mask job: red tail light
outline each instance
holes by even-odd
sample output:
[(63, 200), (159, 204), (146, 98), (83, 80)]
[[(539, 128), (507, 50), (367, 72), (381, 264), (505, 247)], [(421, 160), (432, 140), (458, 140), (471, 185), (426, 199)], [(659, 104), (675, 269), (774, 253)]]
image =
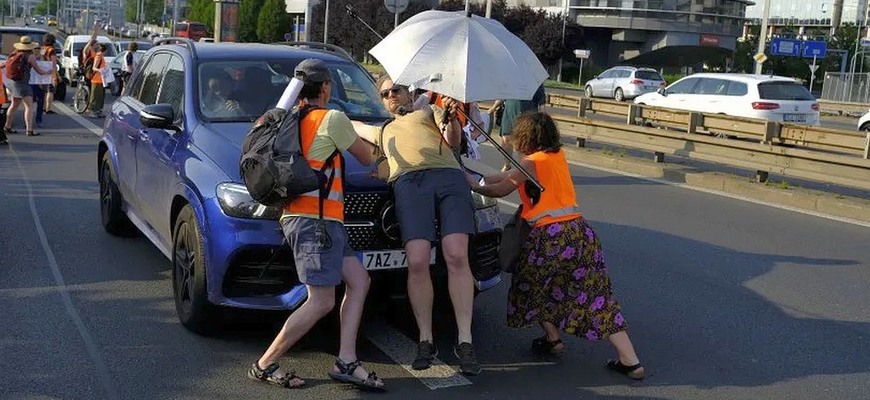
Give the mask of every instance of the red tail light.
[(820, 109), (820, 107), (818, 103), (813, 103), (811, 107), (813, 111), (819, 111)]
[(752, 108), (756, 110), (774, 110), (779, 109), (780, 105), (777, 103), (763, 102), (753, 102), (752, 104)]
[(645, 83), (642, 80), (634, 79), (630, 81), (629, 84), (634, 85), (642, 85)]

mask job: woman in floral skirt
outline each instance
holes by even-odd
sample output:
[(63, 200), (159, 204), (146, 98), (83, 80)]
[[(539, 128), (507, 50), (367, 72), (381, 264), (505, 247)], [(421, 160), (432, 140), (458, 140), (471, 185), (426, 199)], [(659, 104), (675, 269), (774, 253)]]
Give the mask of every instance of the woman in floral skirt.
[(524, 155), (521, 165), (540, 181), (546, 191), (538, 193), (523, 174), (515, 169), (485, 177), (482, 186), (469, 176), (473, 191), (489, 196), (502, 197), (523, 186), (520, 192), (523, 208), (522, 217), (533, 227), (521, 252), (519, 270), (514, 274), (508, 297), (507, 320), (510, 327), (523, 327), (536, 323), (542, 327), (545, 335), (532, 341), (532, 349), (557, 354), (564, 350), (559, 331), (590, 340), (608, 339), (616, 349), (617, 359), (607, 361), (607, 367), (634, 379), (643, 379), (645, 372), (635, 352), (626, 330), (627, 325), (619, 304), (613, 296), (611, 284), (604, 261), (604, 255), (599, 238), (580, 213), (573, 184), (557, 128), (549, 115), (539, 112), (530, 112), (520, 116), (515, 123), (512, 137), (517, 150)]

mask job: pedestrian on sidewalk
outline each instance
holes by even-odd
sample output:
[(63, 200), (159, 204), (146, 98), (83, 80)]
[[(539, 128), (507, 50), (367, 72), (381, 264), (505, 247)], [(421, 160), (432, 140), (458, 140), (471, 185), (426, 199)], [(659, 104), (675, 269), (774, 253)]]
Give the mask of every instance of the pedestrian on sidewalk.
[(34, 120), (33, 93), (29, 82), (31, 69), (42, 75), (49, 75), (51, 71), (42, 70), (38, 65), (34, 50), (39, 47), (38, 43), (33, 42), (30, 36), (22, 36), (13, 46), (15, 50), (3, 64), (5, 74), (10, 84), (8, 88), (12, 97), (12, 101), (6, 114), (6, 120), (3, 130), (5, 134), (19, 133), (12, 128), (16, 109), (23, 104), (25, 117), (26, 136), (36, 136), (40, 135), (33, 130)]
[(529, 112), (521, 115), (513, 124), (513, 140), (518, 152), (525, 155), (520, 164), (547, 189), (543, 193), (529, 183), (522, 173), (516, 169), (484, 177), (484, 185), (479, 185), (474, 177), (468, 176), (473, 191), (490, 197), (503, 197), (521, 188), (519, 194), (522, 201), (522, 217), (532, 228), (520, 253), (520, 262), (508, 293), (507, 318), (508, 326), (516, 328), (538, 323), (545, 334), (531, 342), (532, 350), (553, 354), (562, 354), (564, 347), (558, 331), (590, 340), (608, 339), (617, 351), (617, 358), (606, 362), (607, 368), (634, 379), (643, 379), (645, 373), (626, 331), (627, 324), (620, 305), (613, 296), (600, 239), (580, 213), (573, 183), (556, 125), (550, 116), (541, 112)]
[[(291, 201), (284, 210), (281, 220), (283, 231), (292, 249), (299, 280), (306, 285), (308, 297), (305, 303), (289, 316), (280, 332), (267, 350), (250, 368), (248, 376), (254, 379), (288, 388), (300, 388), (306, 383), (292, 371), (279, 367), (278, 360), (320, 320), (335, 307), (335, 287), (345, 281), (345, 293), (340, 310), (340, 340), (339, 353), (333, 368), (328, 374), (334, 380), (353, 384), (364, 390), (384, 391), (384, 383), (375, 373), (366, 371), (359, 360), (356, 351), (357, 335), (371, 279), (350, 245), (344, 222), (343, 151), (347, 151), (363, 165), (372, 164), (375, 148), (358, 137), (349, 118), (343, 112), (327, 109), (331, 91), (331, 74), (325, 62), (314, 59), (307, 59), (298, 64), (294, 72), (295, 78), (302, 80), (304, 85), (300, 93), (304, 115), (299, 123), (300, 141), (303, 147), (303, 154), (311, 167), (327, 175), (323, 189), (304, 194)], [(255, 123), (262, 123), (273, 114), (268, 113)]]
[[(501, 109), (500, 130), (499, 134), (502, 139), (502, 148), (513, 158), (514, 147), (511, 142), (511, 135), (515, 121), (521, 114), (531, 111), (539, 111), (540, 107), (546, 102), (546, 96), (543, 84), (541, 84), (531, 100), (520, 100), (512, 99), (496, 101), (490, 109), (490, 121), (495, 119), (494, 113)], [(505, 159), (503, 164), (502, 171), (508, 171), (511, 167), (509, 160)]]

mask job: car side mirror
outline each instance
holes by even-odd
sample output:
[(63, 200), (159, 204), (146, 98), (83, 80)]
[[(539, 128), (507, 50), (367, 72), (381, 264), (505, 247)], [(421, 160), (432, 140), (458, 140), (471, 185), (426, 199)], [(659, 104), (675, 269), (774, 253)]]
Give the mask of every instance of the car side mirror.
[(149, 128), (173, 130), (174, 131), (179, 131), (180, 129), (174, 125), (176, 118), (173, 107), (169, 104), (155, 104), (144, 107), (140, 113), (140, 121), (142, 125)]
[(658, 90), (657, 88), (657, 93), (663, 96), (667, 96), (667, 92), (665, 88), (659, 88)]

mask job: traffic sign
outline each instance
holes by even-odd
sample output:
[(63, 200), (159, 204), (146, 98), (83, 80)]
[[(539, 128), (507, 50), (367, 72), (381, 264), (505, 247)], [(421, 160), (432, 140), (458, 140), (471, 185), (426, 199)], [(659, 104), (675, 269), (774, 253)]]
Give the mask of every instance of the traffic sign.
[(390, 13), (396, 14), (404, 12), (408, 6), (410, 0), (384, 0), (384, 4)]
[(292, 41), (293, 39), (293, 34), (288, 32), (283, 35), (284, 40), (287, 41)]
[(860, 43), (861, 47), (870, 47), (870, 39), (861, 39)]
[(758, 53), (753, 56), (753, 58), (754, 60), (759, 63), (763, 63), (767, 60), (767, 56), (763, 53)]
[(826, 54), (827, 46), (826, 42), (822, 41), (805, 41), (803, 47), (802, 53), (804, 58), (811, 58), (816, 57), (821, 58), (825, 58)]
[(800, 41), (795, 39), (773, 38), (770, 46), (771, 54), (777, 56), (799, 56), (801, 47), (800, 45)]
[(814, 64), (815, 65), (810, 65), (811, 74), (814, 74), (817, 70), (819, 66)]
[(591, 52), (590, 50), (582, 49), (576, 49), (575, 48), (574, 53), (577, 59), (587, 59), (591, 56)]

